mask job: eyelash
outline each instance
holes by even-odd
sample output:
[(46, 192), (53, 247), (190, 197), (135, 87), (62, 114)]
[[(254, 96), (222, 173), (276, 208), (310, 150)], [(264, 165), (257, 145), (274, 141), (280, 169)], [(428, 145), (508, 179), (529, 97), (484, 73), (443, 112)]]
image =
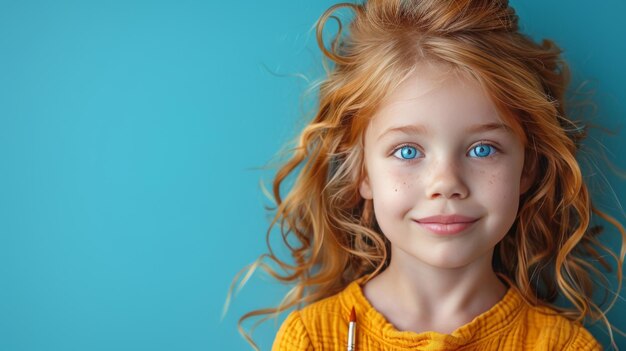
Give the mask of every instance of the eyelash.
[[(423, 154), (415, 144), (406, 143), (396, 146), (391, 153), (391, 155), (401, 161), (405, 162), (409, 162), (409, 163), (417, 161), (420, 157), (416, 156), (415, 158), (409, 159), (405, 159), (400, 157), (396, 157), (395, 154), (403, 148), (408, 146), (412, 147), (416, 149), (418, 153)], [(469, 154), (471, 151), (479, 146), (488, 146), (493, 148), (493, 153), (489, 155), (482, 157), (471, 157), (474, 158), (482, 158), (484, 159), (491, 158), (500, 153), (500, 149), (490, 142), (486, 141), (481, 141), (471, 147), (467, 153)]]
[(406, 159), (399, 157), (395, 156), (396, 153), (403, 149), (403, 148), (408, 146), (413, 147), (417, 150), (418, 153), (423, 154), (419, 149), (419, 148), (412, 144), (405, 143), (400, 145), (396, 146), (391, 153), (391, 157), (392, 156), (401, 161), (405, 162), (409, 162), (409, 163), (417, 161), (420, 158), (416, 156), (415, 158), (411, 159)]

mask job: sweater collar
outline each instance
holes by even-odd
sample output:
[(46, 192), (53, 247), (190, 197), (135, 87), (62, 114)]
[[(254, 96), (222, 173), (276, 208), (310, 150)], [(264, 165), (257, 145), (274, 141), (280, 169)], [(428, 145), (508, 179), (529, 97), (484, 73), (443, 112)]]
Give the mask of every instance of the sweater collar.
[(444, 334), (436, 332), (426, 332), (418, 333), (410, 331), (399, 331), (390, 323), (374, 308), (363, 294), (362, 286), (368, 277), (362, 277), (350, 283), (340, 295), (341, 306), (348, 315), (353, 305), (356, 310), (358, 328), (383, 342), (399, 346), (413, 347), (418, 346), (445, 347), (460, 346), (489, 336), (510, 327), (518, 316), (524, 305), (523, 299), (519, 292), (513, 287), (509, 287), (503, 298), (488, 310), (477, 316), (469, 323), (458, 328), (450, 334)]

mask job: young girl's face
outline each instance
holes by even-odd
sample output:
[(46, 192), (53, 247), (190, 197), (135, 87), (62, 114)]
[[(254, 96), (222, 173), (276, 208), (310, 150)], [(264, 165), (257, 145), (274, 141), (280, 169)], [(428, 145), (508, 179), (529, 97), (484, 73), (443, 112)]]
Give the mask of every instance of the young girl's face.
[(462, 267), (482, 259), (490, 261), (494, 246), (503, 238), (516, 219), (521, 188), (527, 186), (527, 181), (522, 175), (524, 148), (520, 140), (501, 119), (494, 105), (478, 83), (467, 77), (450, 73), (443, 65), (423, 64), (391, 94), (371, 120), (364, 137), (366, 176), (360, 185), (360, 194), (367, 199), (373, 199), (375, 215), (380, 228), (391, 243), (393, 259), (411, 262), (415, 259), (432, 266), (451, 268)]

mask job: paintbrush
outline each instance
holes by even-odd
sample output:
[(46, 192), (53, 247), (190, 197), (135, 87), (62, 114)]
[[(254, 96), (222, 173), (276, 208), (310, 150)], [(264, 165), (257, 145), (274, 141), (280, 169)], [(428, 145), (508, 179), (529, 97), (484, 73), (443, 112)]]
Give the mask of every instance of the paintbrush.
[(348, 334), (348, 338), (347, 351), (355, 351), (355, 345), (356, 323), (356, 314), (354, 306), (353, 305), (350, 316)]

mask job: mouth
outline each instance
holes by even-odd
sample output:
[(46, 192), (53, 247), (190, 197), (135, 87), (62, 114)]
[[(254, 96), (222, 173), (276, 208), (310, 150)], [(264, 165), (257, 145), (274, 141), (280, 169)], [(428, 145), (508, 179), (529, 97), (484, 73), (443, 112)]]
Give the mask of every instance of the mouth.
[(464, 231), (473, 225), (479, 218), (470, 217), (461, 215), (439, 215), (422, 218), (414, 221), (422, 227), (435, 234), (442, 235), (450, 235), (457, 234)]

